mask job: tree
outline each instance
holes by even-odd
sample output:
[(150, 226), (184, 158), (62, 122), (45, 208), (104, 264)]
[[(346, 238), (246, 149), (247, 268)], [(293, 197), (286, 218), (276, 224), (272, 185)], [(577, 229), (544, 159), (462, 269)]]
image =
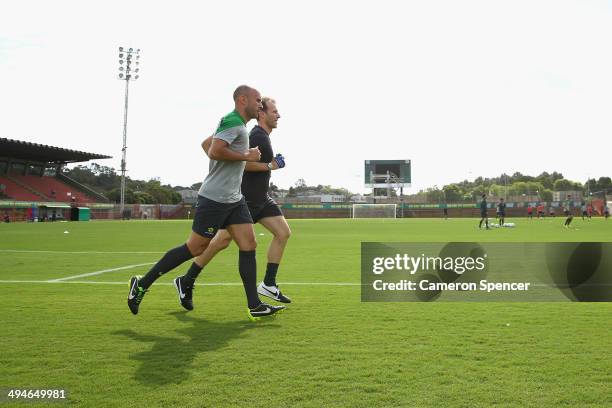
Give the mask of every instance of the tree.
[(563, 179), (564, 177), (561, 173), (555, 172), (554, 171), (551, 175), (551, 180), (552, 178), (553, 182), (560, 179)]
[(509, 194), (512, 195), (520, 195), (527, 194), (527, 183), (523, 182), (513, 182), (509, 187)]
[(505, 186), (496, 184), (491, 184), (488, 188), (490, 194), (494, 196), (500, 197), (504, 197), (506, 192)]
[(566, 179), (559, 179), (555, 181), (553, 185), (554, 187), (554, 191), (570, 191), (574, 190), (574, 184), (570, 181)]
[(600, 190), (608, 190), (612, 189), (612, 179), (609, 177), (600, 177), (597, 182), (597, 189)]
[(134, 193), (134, 197), (133, 201), (134, 203), (143, 204), (155, 204), (155, 198), (149, 194), (145, 192), (140, 191)]
[(448, 202), (455, 203), (461, 202), (463, 199), (463, 194), (460, 188), (455, 184), (451, 184), (443, 187), (443, 189), (445, 196), (447, 204)]
[(522, 178), (523, 177), (522, 173), (518, 172), (515, 172), (511, 177), (511, 181), (514, 182), (519, 181), (523, 181)]
[(584, 189), (591, 192), (599, 191), (599, 187), (597, 181), (594, 179), (589, 179), (585, 184)]
[[(120, 188), (116, 188), (106, 192), (106, 196), (111, 202), (120, 203)], [(135, 203), (135, 198), (134, 191), (126, 188), (125, 193), (125, 202), (128, 203)]]
[(534, 179), (539, 182), (547, 189), (552, 189), (554, 181), (549, 173), (545, 172), (543, 172), (538, 176)]
[(444, 202), (444, 191), (440, 189), (436, 186), (432, 187), (434, 188), (427, 188), (426, 193), (427, 201), (431, 203), (437, 203)]
[(544, 189), (544, 190), (540, 192), (540, 196), (542, 201), (548, 202), (552, 202), (553, 200), (553, 194), (552, 190), (548, 189)]
[(152, 203), (157, 204), (176, 204), (180, 202), (181, 198), (180, 194), (174, 191), (168, 186), (162, 186), (159, 179), (151, 179), (145, 184), (144, 188), (144, 192), (148, 194), (153, 199)]
[(480, 186), (475, 186), (472, 190), (472, 199), (474, 200), (478, 200), (482, 195), (487, 193), (488, 192), (485, 186), (483, 185), (478, 185)]

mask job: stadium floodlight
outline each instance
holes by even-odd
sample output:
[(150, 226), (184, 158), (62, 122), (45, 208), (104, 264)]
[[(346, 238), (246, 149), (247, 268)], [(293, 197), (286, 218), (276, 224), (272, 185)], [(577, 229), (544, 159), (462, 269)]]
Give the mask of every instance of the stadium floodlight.
[[(123, 47), (119, 47), (119, 56), (118, 79), (125, 81), (125, 94), (124, 115), (123, 138), (121, 169), (120, 207), (120, 213), (122, 218), (124, 217), (125, 203), (125, 183), (126, 163), (127, 121), (129, 85), (130, 80), (137, 80), (139, 75), (132, 76), (130, 72), (139, 72), (139, 68), (132, 70), (132, 55), (136, 53), (136, 61), (140, 58), (140, 49), (135, 50), (132, 48), (126, 49)], [(138, 61), (135, 65), (139, 65)]]

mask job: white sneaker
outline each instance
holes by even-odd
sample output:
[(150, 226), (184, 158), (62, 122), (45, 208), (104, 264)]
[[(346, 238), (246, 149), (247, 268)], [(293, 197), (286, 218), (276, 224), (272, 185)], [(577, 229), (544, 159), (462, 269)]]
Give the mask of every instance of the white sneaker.
[(258, 287), (257, 290), (260, 295), (265, 296), (274, 300), (284, 303), (291, 303), (291, 299), (282, 294), (278, 286), (268, 286), (261, 282)]

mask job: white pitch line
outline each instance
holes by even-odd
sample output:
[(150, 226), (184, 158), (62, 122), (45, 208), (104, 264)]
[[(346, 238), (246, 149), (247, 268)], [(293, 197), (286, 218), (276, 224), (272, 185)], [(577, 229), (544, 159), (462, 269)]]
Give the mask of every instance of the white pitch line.
[(130, 269), (142, 266), (146, 266), (155, 264), (155, 262), (149, 262), (147, 263), (143, 263), (108, 269), (87, 273), (78, 275), (49, 280), (48, 282), (58, 282), (76, 279), (85, 277), (98, 275), (110, 272), (118, 271), (123, 270)]
[[(0, 280), (0, 284), (5, 283), (32, 283), (36, 284), (40, 283), (45, 284), (88, 284), (111, 285), (128, 285), (127, 281), (120, 282), (112, 281), (76, 281), (54, 280)], [(361, 283), (339, 282), (283, 282), (282, 286), (291, 285), (318, 286), (361, 286)], [(242, 282), (212, 282), (210, 283), (197, 283), (196, 286), (243, 286)], [(173, 283), (169, 282), (159, 282), (154, 284), (156, 286), (160, 285), (173, 286)]]
[[(71, 281), (61, 280), (0, 280), (0, 284), (28, 283), (37, 284), (82, 284), (105, 285), (128, 285), (127, 281), (120, 282), (114, 281)], [(283, 282), (282, 286), (336, 286), (370, 286), (369, 284), (365, 284), (349, 282)], [(196, 286), (243, 286), (242, 282), (211, 282), (209, 283), (196, 283)], [(540, 287), (555, 288), (558, 286), (547, 284), (542, 284), (532, 283), (531, 286)], [(154, 286), (174, 286), (173, 282), (156, 282)], [(599, 284), (594, 286), (612, 286), (611, 284)]]
[(44, 250), (20, 250), (4, 249), (0, 249), (0, 253), (48, 253), (71, 254), (158, 254), (165, 253), (157, 251), (155, 252), (145, 251), (66, 251)]

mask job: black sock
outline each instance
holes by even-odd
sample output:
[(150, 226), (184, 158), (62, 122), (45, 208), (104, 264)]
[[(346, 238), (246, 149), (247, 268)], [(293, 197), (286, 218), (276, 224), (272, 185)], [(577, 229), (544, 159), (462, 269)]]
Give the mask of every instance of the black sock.
[(242, 280), (249, 308), (254, 308), (258, 306), (262, 303), (259, 298), (257, 291), (256, 264), (256, 253), (254, 249), (253, 251), (239, 251), (239, 272)]
[(169, 250), (151, 269), (140, 281), (140, 286), (146, 289), (152, 285), (154, 281), (162, 275), (178, 266), (189, 259), (193, 258), (193, 256), (190, 252), (186, 244), (180, 246)]
[(267, 286), (276, 286), (276, 277), (278, 270), (279, 264), (275, 263), (268, 263), (267, 265), (266, 272), (264, 280), (264, 284)]
[(479, 229), (480, 227), (481, 229), (482, 225), (483, 220), (481, 219), (479, 223)]
[(185, 284), (192, 286), (199, 275), (203, 268), (204, 267), (200, 267), (197, 263), (193, 262), (190, 267), (186, 274), (184, 275), (183, 280)]

